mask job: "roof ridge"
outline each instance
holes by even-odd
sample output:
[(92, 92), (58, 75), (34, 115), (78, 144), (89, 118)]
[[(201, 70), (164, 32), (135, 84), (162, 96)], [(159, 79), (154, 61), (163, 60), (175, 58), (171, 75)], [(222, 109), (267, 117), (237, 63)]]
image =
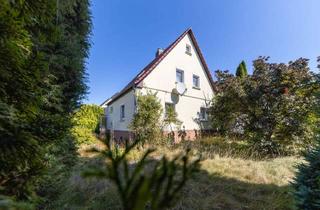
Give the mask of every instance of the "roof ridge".
[(207, 74), (212, 88), (214, 91), (214, 85), (212, 77), (210, 72), (206, 63), (192, 31), (191, 27), (190, 27), (184, 31), (180, 36), (165, 49), (161, 54), (156, 57), (139, 72), (122, 90), (116, 94), (112, 96), (111, 100), (106, 104), (108, 104), (112, 103), (115, 100), (124, 94), (133, 87), (137, 85), (145, 79), (158, 64), (164, 59), (179, 42), (183, 39), (185, 35), (189, 33), (191, 38), (195, 45), (197, 51), (199, 55), (200, 59)]

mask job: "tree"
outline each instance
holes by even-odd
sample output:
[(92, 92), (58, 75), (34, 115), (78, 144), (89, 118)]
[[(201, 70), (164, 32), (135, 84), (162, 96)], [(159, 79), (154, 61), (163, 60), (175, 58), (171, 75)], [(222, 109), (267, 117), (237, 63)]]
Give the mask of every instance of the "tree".
[(72, 129), (71, 127), (71, 132), (73, 136), (75, 136), (76, 143), (80, 145), (81, 144), (93, 142), (96, 139), (94, 135), (99, 133), (99, 121), (104, 112), (103, 108), (97, 105), (91, 104), (85, 104), (80, 106), (73, 115), (71, 121), (73, 125)]
[[(320, 139), (319, 135), (320, 133), (319, 126), (320, 122), (319, 119), (320, 109), (320, 105), (318, 102), (314, 108), (314, 112), (316, 113), (318, 117), (316, 121), (314, 120), (310, 121), (315, 125), (315, 131), (317, 135), (315, 136), (316, 142), (315, 146), (309, 151), (306, 151), (304, 155), (305, 157), (305, 162), (298, 166), (298, 171), (294, 181), (293, 186), (295, 190), (294, 193), (296, 199), (296, 205), (297, 209), (309, 210), (314, 209), (319, 209), (320, 207), (320, 158), (319, 160), (320, 154)], [(320, 101), (320, 91), (318, 88), (315, 93), (315, 97)], [(320, 82), (320, 73), (315, 76), (315, 81)], [(320, 57), (318, 57), (318, 62), (320, 62)], [(319, 70), (320, 69), (320, 65), (318, 65)]]
[(0, 180), (2, 193), (20, 199), (30, 198), (31, 184), (37, 176), (41, 174), (46, 167), (44, 160), (48, 145), (51, 145), (66, 134), (71, 125), (70, 120), (71, 113), (78, 106), (86, 91), (85, 78), (85, 59), (88, 54), (89, 42), (88, 38), (91, 24), (88, 1), (76, 0), (67, 1), (45, 0), (28, 0), (14, 1), (0, 0), (0, 90), (0, 137), (1, 141), (0, 154)]
[(139, 141), (143, 144), (147, 141), (151, 142), (157, 140), (160, 136), (161, 129), (160, 126), (160, 119), (162, 112), (162, 108), (160, 103), (157, 97), (157, 94), (149, 92), (144, 95), (137, 95), (136, 103), (137, 109), (136, 113), (134, 114), (133, 119), (130, 125), (130, 127), (134, 133), (135, 138), (141, 140)]
[(299, 59), (288, 64), (279, 64), (267, 63), (268, 58), (261, 57), (254, 62), (254, 70), (253, 75), (245, 85), (247, 104), (248, 126), (246, 126), (246, 134), (250, 136), (251, 142), (261, 153), (274, 154), (296, 152), (311, 145), (315, 134), (312, 123), (310, 123), (310, 118), (314, 116), (314, 108), (319, 101), (314, 97), (315, 92), (319, 89), (319, 82), (315, 79), (314, 75), (309, 68), (307, 59)]
[(306, 162), (298, 166), (298, 171), (293, 185), (295, 189), (295, 198), (297, 209), (309, 210), (318, 209), (320, 208), (320, 158), (319, 160), (320, 154), (320, 141), (318, 137), (318, 142), (317, 147), (312, 149), (310, 152), (306, 153), (305, 158)]
[(294, 153), (306, 148), (312, 144), (319, 120), (319, 112), (316, 111), (320, 100), (315, 95), (319, 92), (320, 84), (318, 77), (310, 71), (307, 59), (299, 59), (288, 64), (284, 64), (268, 63), (268, 58), (261, 57), (254, 62), (254, 68), (253, 75), (245, 77), (240, 79), (226, 72), (217, 71), (217, 86), (218, 92), (214, 98), (210, 110), (210, 117), (213, 128), (217, 129), (222, 135), (231, 134), (236, 132), (241, 134), (247, 139), (254, 150), (258, 151), (262, 155), (272, 155)]
[(239, 80), (238, 78), (231, 74), (227, 71), (221, 71), (219, 70), (215, 72), (217, 80), (216, 84), (217, 92), (215, 96), (212, 100), (209, 109), (209, 117), (212, 126), (219, 134), (224, 135), (234, 134), (234, 131), (237, 123), (241, 116), (244, 112), (245, 105), (245, 93), (243, 87), (243, 80)]
[(237, 68), (236, 72), (236, 76), (242, 78), (246, 77), (248, 74), (246, 64), (244, 61), (242, 61)]

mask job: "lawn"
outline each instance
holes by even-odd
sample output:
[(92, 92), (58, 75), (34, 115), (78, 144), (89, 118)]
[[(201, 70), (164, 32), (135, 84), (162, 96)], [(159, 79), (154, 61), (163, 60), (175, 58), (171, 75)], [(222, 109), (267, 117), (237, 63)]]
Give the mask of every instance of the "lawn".
[[(235, 155), (234, 151), (229, 152), (230, 147), (224, 147), (217, 150), (217, 144), (210, 154), (209, 150), (202, 151), (202, 144), (208, 145), (208, 139), (200, 143), (194, 141), (194, 152), (196, 151), (204, 154), (201, 163), (200, 171), (195, 174), (188, 182), (182, 191), (181, 198), (172, 209), (255, 209), (264, 210), (279, 209), (292, 209), (293, 200), (290, 191), (291, 189), (289, 185), (295, 171), (295, 165), (302, 161), (297, 157), (282, 157), (262, 160), (242, 157), (241, 155)], [(100, 143), (83, 147), (79, 149), (79, 156), (75, 165), (71, 169), (70, 176), (61, 181), (59, 192), (55, 199), (47, 204), (46, 209), (120, 209), (120, 203), (114, 185), (107, 180), (86, 179), (82, 178), (81, 174), (84, 169), (92, 165), (99, 165), (103, 164), (103, 160), (90, 153), (86, 152), (87, 147), (101, 147)], [(157, 146), (157, 152), (153, 155), (156, 158), (164, 154), (169, 156), (178, 153), (185, 145), (182, 144), (174, 147), (162, 146)], [(141, 155), (141, 151), (136, 150), (130, 157), (133, 161)]]

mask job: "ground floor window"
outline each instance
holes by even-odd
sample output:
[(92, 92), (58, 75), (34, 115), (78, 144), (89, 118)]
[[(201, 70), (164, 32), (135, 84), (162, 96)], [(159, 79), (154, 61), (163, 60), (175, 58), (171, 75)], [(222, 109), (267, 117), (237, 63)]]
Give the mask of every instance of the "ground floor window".
[(201, 107), (200, 110), (200, 120), (206, 120), (208, 119), (207, 115), (208, 117), (207, 112), (207, 108), (203, 107)]
[(120, 120), (124, 120), (125, 116), (125, 105), (121, 105), (120, 110)]

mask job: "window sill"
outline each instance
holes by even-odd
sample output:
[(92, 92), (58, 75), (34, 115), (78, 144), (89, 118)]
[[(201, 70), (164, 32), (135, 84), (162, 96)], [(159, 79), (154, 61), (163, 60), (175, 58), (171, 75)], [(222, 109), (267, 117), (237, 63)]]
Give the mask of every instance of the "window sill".
[(208, 119), (200, 119), (200, 122), (208, 122)]
[(193, 86), (192, 88), (195, 89), (200, 90), (200, 87)]
[(175, 84), (179, 84), (177, 83), (184, 84), (185, 86), (187, 85), (183, 82), (179, 82), (175, 81)]

